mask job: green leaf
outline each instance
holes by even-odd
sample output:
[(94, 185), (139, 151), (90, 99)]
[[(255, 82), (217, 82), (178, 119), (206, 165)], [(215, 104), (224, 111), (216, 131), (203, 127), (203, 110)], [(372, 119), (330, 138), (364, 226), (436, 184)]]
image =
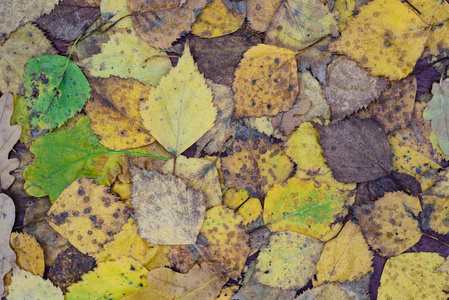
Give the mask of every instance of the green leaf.
[(31, 152), (37, 157), (34, 163), (25, 169), (24, 174), (25, 182), (24, 187), (28, 194), (38, 197), (49, 195), (51, 201), (54, 202), (65, 188), (74, 181), (79, 178), (86, 177), (94, 179), (96, 183), (109, 186), (120, 171), (119, 161), (120, 155), (129, 154), (147, 156), (167, 160), (167, 158), (148, 153), (143, 153), (136, 151), (113, 151), (101, 145), (98, 138), (89, 126), (90, 122), (89, 117), (82, 117), (77, 123), (75, 129), (50, 133), (36, 140), (30, 148)]
[(32, 129), (32, 136), (36, 138), (44, 134), (48, 131), (60, 126), (66, 121), (80, 111), (90, 96), (91, 92), (90, 85), (79, 67), (67, 58), (62, 56), (54, 55), (46, 55), (37, 57), (29, 60), (26, 66), (25, 75), (25, 81), (27, 104), (29, 111), (30, 124)]

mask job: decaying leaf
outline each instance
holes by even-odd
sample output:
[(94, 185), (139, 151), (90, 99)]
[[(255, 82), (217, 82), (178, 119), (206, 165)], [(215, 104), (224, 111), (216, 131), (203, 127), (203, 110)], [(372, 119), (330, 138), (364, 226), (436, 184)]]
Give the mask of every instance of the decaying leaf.
[(43, 279), (41, 276), (35, 275), (27, 271), (23, 270), (19, 268), (15, 268), (14, 273), (12, 277), (12, 282), (9, 286), (9, 291), (8, 300), (38, 299), (46, 299), (63, 300), (64, 298), (62, 291), (51, 283), (51, 281)]
[(0, 188), (3, 190), (7, 190), (11, 186), (15, 179), (15, 177), (9, 173), (19, 167), (20, 162), (18, 159), (14, 158), (9, 159), (9, 153), (17, 142), (20, 137), (21, 131), (21, 127), (18, 125), (10, 126), (10, 120), (13, 113), (14, 105), (12, 94), (4, 94), (0, 99)]
[(202, 263), (201, 266), (196, 265), (186, 274), (178, 273), (168, 268), (161, 268), (155, 269), (149, 272), (147, 277), (148, 283), (147, 287), (123, 299), (130, 300), (148, 300), (171, 299), (184, 299), (188, 300), (203, 299), (215, 299), (220, 293), (221, 288), (227, 280), (226, 276), (222, 275), (222, 270), (220, 265), (210, 265), (207, 263)]
[(195, 244), (197, 236), (199, 232), (204, 218), (206, 203), (203, 193), (199, 191), (188, 188), (186, 182), (170, 174), (163, 175), (157, 172), (150, 172), (136, 168), (131, 168), (131, 177), (133, 184), (131, 191), (132, 195), (131, 203), (135, 210), (135, 218), (139, 228), (139, 235), (152, 244), (180, 245), (185, 244)]
[(383, 128), (376, 122), (370, 119), (365, 120), (361, 120), (357, 118), (351, 118), (334, 125), (327, 127), (323, 126), (320, 142), (324, 150), (323, 155), (327, 159), (327, 163), (337, 180), (348, 183), (353, 182), (362, 182), (374, 180), (387, 175), (391, 172), (392, 167), (392, 163), (390, 147)]
[(196, 18), (207, 3), (207, 0), (186, 0), (182, 6), (179, 6), (180, 0), (156, 1), (149, 2), (145, 0), (127, 0), (130, 13), (137, 12), (132, 16), (134, 27), (142, 39), (152, 46), (161, 49), (169, 48), (175, 40), (189, 32)]
[(277, 128), (285, 134), (288, 135), (299, 125), (302, 123), (301, 118), (304, 114), (308, 112), (310, 108), (312, 103), (307, 99), (303, 100), (299, 100), (299, 103), (294, 104), (293, 108), (286, 112), (280, 114), (276, 116), (271, 119), (272, 120), (273, 128)]
[(285, 47), (294, 51), (298, 51), (305, 48), (327, 35), (333, 33), (335, 34), (337, 30), (337, 23), (329, 9), (321, 0), (283, 0), (281, 4), (270, 24), (267, 30), (265, 38), (267, 43), (281, 47)]
[(448, 187), (449, 189), (449, 176), (446, 171), (442, 180), (435, 184), (435, 185), (422, 195), (422, 200), (423, 210), (426, 211), (423, 224), (424, 229), (429, 229), (441, 234), (445, 235), (449, 233), (449, 209), (447, 203), (449, 196)]
[(236, 136), (236, 140), (233, 145), (233, 154), (222, 159), (222, 168), (227, 186), (248, 190), (251, 197), (260, 197), (265, 194), (272, 185), (283, 181), (288, 178), (293, 168), (293, 164), (290, 160), (284, 153), (279, 146), (272, 144), (266, 136), (249, 129), (242, 128)]
[(436, 253), (419, 252), (421, 253), (408, 253), (402, 254), (396, 257), (392, 257), (388, 259), (384, 267), (381, 279), (381, 284), (378, 291), (378, 299), (446, 299), (447, 295), (444, 291), (449, 290), (449, 274), (442, 272), (436, 272), (436, 269), (444, 262), (444, 258)]
[(283, 0), (247, 0), (247, 18), (251, 27), (252, 28), (257, 31), (264, 32), (267, 30), (271, 22), (282, 1)]
[(413, 69), (416, 62), (423, 52), (426, 41), (429, 35), (430, 29), (413, 11), (407, 4), (397, 0), (392, 1), (388, 0), (375, 0), (360, 8), (359, 12), (356, 17), (348, 22), (346, 29), (342, 32), (342, 36), (335, 42), (330, 44), (329, 50), (344, 54), (357, 61), (360, 66), (369, 69), (373, 75), (388, 76), (390, 80), (398, 80), (403, 78), (409, 74)]
[(97, 185), (91, 180), (86, 178), (82, 178), (74, 182), (65, 189), (61, 194), (47, 213), (48, 219), (48, 223), (80, 251), (87, 254), (92, 254), (103, 250), (103, 245), (113, 239), (113, 235), (117, 233), (121, 230), (121, 226), (126, 223), (131, 216), (131, 212), (124, 203), (117, 199), (115, 195), (108, 193), (108, 188)]
[(45, 37), (44, 33), (33, 25), (29, 23), (21, 27), (11, 34), (8, 40), (4, 44), (0, 46), (0, 91), (5, 94), (10, 92), (16, 94), (23, 94), (23, 89), (24, 71), (26, 63), (30, 58), (43, 54), (54, 54), (54, 50), (49, 40)]
[(35, 275), (43, 276), (45, 268), (44, 254), (42, 249), (34, 237), (26, 233), (22, 233), (12, 232), (10, 238), (10, 245), (16, 254), (16, 262), (19, 267), (25, 270), (30, 272)]
[(274, 288), (256, 282), (250, 284), (246, 283), (238, 290), (237, 294), (231, 297), (232, 300), (238, 300), (273, 299), (271, 300), (278, 299), (294, 299), (297, 290), (291, 289)]
[(417, 88), (417, 84), (416, 77), (412, 76), (411, 77), (394, 83), (389, 89), (385, 90), (379, 98), (373, 103), (369, 105), (366, 109), (363, 109), (356, 115), (363, 119), (368, 118), (372, 118), (384, 126), (386, 133), (389, 133), (395, 130), (407, 127), (411, 120), (415, 104), (415, 99)]
[(298, 73), (298, 77), (300, 86), (300, 101), (307, 100), (311, 101), (311, 106), (309, 110), (303, 115), (298, 118), (303, 122), (307, 122), (311, 120), (316, 117), (326, 120), (330, 120), (330, 108), (326, 101), (325, 97), (324, 99), (322, 88), (318, 81), (312, 76), (310, 72), (306, 71), (307, 72)]
[(323, 245), (321, 242), (308, 236), (292, 232), (287, 231), (281, 232), (273, 233), (270, 239), (270, 244), (262, 249), (258, 257), (255, 274), (257, 281), (265, 285), (287, 289), (298, 289), (304, 286), (312, 277), (316, 271), (315, 267), (318, 261)]
[(360, 299), (356, 294), (343, 288), (340, 284), (334, 283), (327, 283), (317, 287), (307, 290), (299, 296), (294, 299), (297, 300), (304, 300), (335, 299), (342, 299), (340, 300), (347, 299)]
[(418, 222), (418, 215), (422, 210), (418, 197), (410, 196), (403, 192), (390, 192), (385, 195), (374, 203), (371, 203), (357, 210), (356, 216), (362, 229), (368, 243), (379, 254), (386, 257), (395, 256), (400, 254), (418, 242), (422, 235)]
[(81, 279), (82, 275), (86, 273), (92, 269), (95, 263), (95, 259), (92, 257), (82, 253), (72, 246), (71, 246), (60, 254), (57, 259), (53, 267), (49, 269), (47, 275), (49, 279), (65, 293), (68, 291), (68, 287), (75, 283)]
[[(212, 90), (207, 86), (203, 75), (199, 73), (187, 44), (184, 53), (178, 62), (177, 66), (170, 71), (167, 75), (162, 78), (157, 87), (151, 90), (149, 96), (148, 101), (141, 103), (140, 113), (144, 124), (154, 138), (171, 153), (176, 157), (182, 153), (199, 139), (205, 133), (213, 126), (216, 118), (217, 110), (213, 105), (212, 100)], [(198, 113), (201, 113), (201, 118), (198, 118)]]
[(298, 87), (297, 66), (294, 52), (284, 48), (263, 44), (259, 44), (246, 51), (235, 72), (235, 78), (233, 84), (235, 107), (235, 118), (248, 117), (274, 116), (281, 112), (289, 110), (293, 105), (299, 91)]
[(4, 290), (4, 286), (3, 277), (10, 271), (13, 266), (15, 266), (16, 256), (15, 252), (11, 249), (9, 241), (12, 228), (13, 228), (15, 216), (15, 208), (14, 203), (10, 197), (5, 194), (0, 193), (0, 212), (2, 217), (0, 219), (0, 285), (0, 295), (3, 295)]
[(124, 256), (114, 261), (98, 262), (98, 267), (92, 271), (83, 275), (82, 280), (70, 286), (64, 299), (68, 300), (77, 299), (106, 299), (117, 300), (140, 290), (148, 285), (146, 278), (148, 271), (136, 259)]
[(141, 101), (147, 98), (150, 91), (151, 87), (131, 78), (127, 79), (122, 79), (112, 76), (107, 79), (90, 80), (94, 93), (85, 106), (86, 113), (92, 122), (91, 127), (98, 136), (101, 144), (106, 147), (113, 150), (121, 150), (143, 146), (147, 145), (155, 141), (143, 125), (140, 117), (139, 110)]
[(327, 81), (327, 85), (323, 88), (324, 95), (331, 109), (331, 115), (333, 120), (341, 120), (354, 112), (366, 107), (375, 99), (379, 97), (384, 90), (388, 88), (389, 82), (386, 78), (371, 76), (369, 72), (357, 66), (356, 62), (344, 57), (338, 57), (328, 66)]
[(314, 286), (318, 286), (326, 282), (334, 282), (357, 281), (373, 270), (371, 266), (373, 257), (373, 253), (366, 242), (360, 227), (349, 220), (345, 225), (336, 238), (325, 243), (319, 260), (316, 267), (317, 271), (316, 280), (312, 281)]
[(241, 225), (246, 225), (256, 220), (261, 216), (263, 211), (260, 199), (250, 197), (248, 191), (242, 189), (238, 190), (234, 188), (229, 188), (231, 189), (227, 189), (223, 196), (223, 204), (229, 208), (234, 210), (246, 220)]

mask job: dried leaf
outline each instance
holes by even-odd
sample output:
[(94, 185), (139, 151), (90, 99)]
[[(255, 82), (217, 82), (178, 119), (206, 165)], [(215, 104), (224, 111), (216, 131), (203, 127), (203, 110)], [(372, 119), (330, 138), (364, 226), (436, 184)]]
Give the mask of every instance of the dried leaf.
[(251, 27), (255, 30), (261, 32), (265, 32), (268, 28), (272, 20), (282, 1), (283, 0), (247, 0), (247, 18)]
[(272, 123), (274, 128), (279, 128), (285, 135), (289, 135), (294, 129), (302, 123), (301, 118), (304, 114), (308, 112), (310, 108), (312, 103), (307, 99), (303, 100), (300, 100), (299, 103), (295, 104), (292, 109), (284, 113), (282, 113), (272, 118)]
[(64, 298), (62, 291), (51, 283), (51, 281), (43, 279), (41, 276), (35, 275), (27, 271), (23, 270), (19, 268), (15, 268), (14, 273), (12, 277), (12, 282), (9, 286), (9, 291), (8, 300), (38, 299), (46, 299), (63, 300)]
[(16, 256), (15, 252), (11, 249), (9, 241), (12, 228), (13, 228), (15, 216), (15, 207), (14, 203), (10, 197), (5, 194), (1, 193), (0, 196), (0, 211), (2, 218), (0, 218), (0, 272), (0, 295), (3, 295), (4, 290), (4, 286), (3, 277), (10, 271), (13, 266), (15, 266)]
[(351, 118), (334, 125), (327, 127), (322, 127), (322, 133), (320, 142), (324, 150), (324, 156), (327, 160), (327, 164), (333, 172), (336, 179), (345, 183), (371, 181), (387, 175), (391, 172), (392, 167), (392, 163), (390, 147), (383, 128), (377, 123), (371, 119), (363, 120), (356, 118)]
[(448, 189), (449, 187), (449, 176), (447, 172), (445, 172), (441, 180), (421, 196), (423, 209), (426, 213), (423, 218), (423, 229), (432, 230), (440, 234), (445, 235), (449, 233), (449, 210), (447, 206), (447, 201), (449, 197)]
[(19, 267), (25, 270), (30, 272), (35, 275), (43, 276), (45, 267), (44, 254), (42, 249), (34, 237), (26, 233), (22, 233), (12, 232), (10, 238), (10, 244), (12, 248), (16, 254), (16, 262)]

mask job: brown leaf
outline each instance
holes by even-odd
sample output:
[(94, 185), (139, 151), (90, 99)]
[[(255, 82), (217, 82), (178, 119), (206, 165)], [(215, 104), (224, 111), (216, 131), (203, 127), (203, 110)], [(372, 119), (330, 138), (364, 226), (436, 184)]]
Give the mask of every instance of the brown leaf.
[(331, 108), (331, 115), (333, 120), (340, 120), (368, 105), (380, 95), (389, 85), (389, 81), (382, 77), (371, 76), (368, 71), (357, 66), (356, 62), (343, 57), (339, 57), (332, 62), (328, 67), (327, 84), (324, 88), (324, 95)]
[(371, 119), (361, 120), (357, 118), (351, 118), (334, 125), (330, 125), (329, 127), (321, 126), (320, 130), (322, 133), (320, 143), (324, 150), (323, 154), (327, 161), (328, 166), (333, 172), (335, 179), (346, 183), (355, 182), (362, 182), (374, 180), (389, 174), (392, 168), (392, 161), (390, 147), (383, 128), (378, 123)]
[(0, 196), (0, 216), (1, 214), (0, 223), (0, 295), (3, 295), (4, 289), (3, 277), (10, 271), (13, 266), (15, 266), (16, 256), (15, 252), (11, 248), (9, 243), (11, 231), (13, 227), (15, 218), (15, 208), (13, 200), (5, 194), (1, 193)]
[(293, 108), (288, 111), (284, 113), (280, 113), (280, 114), (272, 118), (273, 128), (277, 128), (285, 134), (288, 135), (298, 126), (302, 123), (299, 117), (309, 111), (311, 105), (311, 101), (307, 99), (299, 100), (299, 103), (295, 104)]

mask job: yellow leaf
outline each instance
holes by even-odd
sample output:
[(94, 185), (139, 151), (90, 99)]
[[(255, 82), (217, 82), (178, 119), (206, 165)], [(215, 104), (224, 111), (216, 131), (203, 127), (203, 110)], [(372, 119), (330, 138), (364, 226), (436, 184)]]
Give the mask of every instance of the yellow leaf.
[(365, 299), (365, 297), (360, 297), (356, 294), (344, 288), (340, 285), (335, 283), (327, 283), (317, 287), (307, 290), (294, 300), (312, 300), (310, 299), (317, 300), (325, 299), (340, 300), (346, 300)]
[(140, 113), (144, 124), (154, 138), (171, 153), (176, 157), (192, 145), (205, 133), (214, 125), (217, 111), (212, 102), (212, 91), (206, 84), (204, 77), (199, 72), (191, 54), (187, 44), (184, 51), (176, 66), (166, 76), (162, 78), (158, 86), (150, 91), (149, 100), (141, 104)]
[(337, 23), (329, 9), (322, 0), (284, 0), (281, 4), (274, 17), (265, 35), (265, 43), (288, 48), (294, 51), (299, 51), (314, 43), (324, 36), (333, 33), (337, 33)]
[(145, 288), (123, 299), (130, 300), (148, 300), (171, 299), (183, 299), (187, 300), (210, 299), (214, 299), (220, 294), (220, 290), (228, 279), (220, 274), (221, 266), (210, 266), (206, 263), (202, 263), (201, 266), (196, 265), (186, 274), (179, 273), (167, 268), (154, 269), (148, 273), (148, 286)]
[(222, 0), (212, 0), (201, 12), (192, 27), (192, 33), (203, 38), (213, 38), (229, 34), (238, 30), (241, 26), (245, 18), (245, 14), (240, 14), (231, 10), (224, 4)]
[(143, 99), (146, 99), (150, 91), (151, 87), (131, 78), (127, 79), (121, 79), (113, 76), (108, 79), (91, 80), (90, 82), (94, 92), (84, 108), (91, 121), (90, 125), (94, 132), (99, 136), (100, 142), (103, 146), (116, 151), (139, 147), (147, 145), (155, 141), (148, 132), (141, 122), (139, 111), (140, 104)]
[(248, 191), (242, 189), (238, 190), (234, 188), (229, 188), (225, 193), (223, 197), (223, 204), (227, 206), (231, 209), (235, 210), (246, 220), (241, 224), (246, 225), (256, 220), (260, 216), (262, 216), (263, 209), (260, 200), (256, 198), (249, 197)]
[(323, 245), (320, 241), (304, 235), (297, 233), (287, 231), (273, 233), (270, 239), (270, 243), (262, 249), (258, 257), (256, 268), (254, 275), (259, 282), (265, 285), (287, 289), (298, 289), (304, 286), (312, 277), (315, 272), (315, 267), (318, 261)]
[(125, 224), (130, 217), (131, 212), (124, 203), (118, 200), (116, 196), (109, 193), (106, 187), (95, 184), (92, 180), (85, 178), (81, 178), (74, 182), (65, 189), (47, 212), (48, 222), (51, 226), (81, 252), (88, 254), (92, 254), (103, 250), (103, 245), (113, 239), (113, 235), (117, 233), (121, 230), (121, 226)]
[(131, 203), (135, 211), (135, 218), (139, 228), (139, 235), (144, 239), (153, 244), (175, 245), (194, 244), (196, 240), (202, 224), (205, 212), (206, 202), (202, 192), (188, 188), (185, 181), (170, 174), (163, 175), (157, 172), (150, 172), (136, 168), (132, 168), (131, 173), (133, 185), (131, 189), (132, 195)]
[(312, 179), (320, 183), (325, 183), (331, 187), (334, 187), (341, 190), (352, 190), (356, 188), (356, 184), (354, 183), (346, 184), (335, 180), (330, 169), (326, 164), (326, 161), (323, 155), (323, 150), (319, 142), (319, 135), (318, 131), (314, 129), (312, 124), (308, 122), (304, 122), (300, 126), (291, 136), (285, 145), (285, 151), (287, 155), (291, 157), (293, 161), (297, 164), (297, 170), (295, 176), (301, 179)]
[(449, 233), (449, 208), (447, 203), (449, 196), (449, 173), (446, 172), (441, 180), (434, 186), (422, 195), (422, 202), (423, 208), (431, 214), (426, 215), (426, 222), (422, 225), (426, 225), (430, 226), (430, 229), (438, 233), (445, 235)]
[(293, 168), (293, 164), (287, 156), (283, 152), (279, 146), (272, 144), (267, 137), (256, 132), (252, 131), (247, 133), (237, 134), (233, 147), (234, 151), (232, 155), (222, 158), (222, 167), (225, 177), (227, 187), (234, 187), (243, 189), (247, 189), (252, 197), (260, 197), (264, 195), (273, 184), (281, 182), (288, 178)]
[(249, 117), (274, 116), (281, 112), (291, 109), (296, 99), (298, 92), (297, 64), (295, 58), (295, 53), (291, 50), (263, 44), (259, 44), (246, 51), (235, 72), (235, 78), (233, 84), (235, 107), (234, 118)]
[(359, 9), (359, 14), (353, 19), (347, 22), (347, 26), (339, 40), (330, 44), (329, 50), (344, 54), (356, 61), (362, 67), (370, 69), (372, 74), (386, 76), (393, 80), (398, 80), (403, 78), (411, 72), (422, 53), (429, 34), (430, 28), (403, 3), (398, 0), (375, 0)]
[(373, 253), (366, 242), (359, 226), (350, 221), (348, 221), (336, 238), (327, 242), (324, 247), (317, 265), (317, 280), (312, 282), (314, 286), (318, 286), (326, 282), (343, 282), (347, 280), (352, 281), (357, 281), (374, 269), (371, 266), (373, 257)]
[(133, 27), (132, 18), (124, 17), (130, 14), (127, 5), (127, 0), (101, 0), (100, 5), (100, 9), (103, 20), (107, 19), (109, 23), (115, 23), (114, 27), (121, 28), (125, 28), (125, 29)]
[(348, 212), (344, 207), (347, 202), (350, 203), (353, 201), (350, 192), (339, 190), (324, 183), (319, 183), (309, 180), (299, 179), (294, 177), (282, 184), (277, 184), (268, 192), (264, 202), (264, 210), (263, 217), (264, 221), (269, 227), (271, 231), (280, 231), (287, 230), (300, 233), (321, 240), (331, 238), (326, 234), (333, 232), (332, 225), (338, 217), (342, 217)]
[(35, 275), (43, 276), (45, 269), (44, 253), (42, 249), (34, 237), (26, 233), (22, 233), (12, 232), (10, 238), (10, 244), (12, 248), (16, 254), (16, 263), (23, 269), (30, 272)]
[(124, 78), (134, 78), (145, 84), (157, 85), (162, 76), (166, 74), (171, 68), (171, 63), (165, 52), (152, 47), (139, 38), (136, 33), (132, 28), (118, 29), (110, 35), (107, 42), (100, 45), (101, 52), (93, 56), (86, 58), (81, 61), (81, 65), (94, 77), (108, 78), (112, 75)]
[(418, 221), (418, 215), (422, 210), (420, 202), (417, 197), (410, 196), (402, 192), (391, 192), (386, 194), (375, 202), (359, 209), (356, 214), (357, 219), (364, 233), (366, 239), (368, 243), (378, 254), (386, 257), (395, 256), (400, 254), (414, 245), (419, 241), (422, 235)]
[(394, 257), (389, 258), (386, 263), (383, 270), (381, 280), (381, 284), (378, 290), (378, 299), (384, 299), (447, 299), (447, 294), (443, 291), (449, 289), (449, 274), (434, 271), (444, 262), (444, 258), (436, 253), (420, 252), (418, 253), (407, 253)]
[[(222, 204), (222, 195), (221, 188), (218, 176), (218, 172), (213, 162), (206, 159), (194, 158), (188, 158), (182, 155), (177, 158), (176, 163), (175, 175), (187, 181), (190, 188), (202, 191), (204, 194), (206, 202), (206, 209)], [(161, 171), (166, 174), (172, 173), (173, 167), (174, 159), (171, 159), (166, 162)]]
[(355, 8), (356, 5), (354, 0), (336, 0), (334, 4), (334, 8), (339, 12), (339, 19), (338, 24), (340, 31), (342, 31), (346, 28), (348, 20), (352, 19), (353, 12)]
[(68, 292), (65, 296), (65, 300), (80, 299), (86, 300), (90, 299), (94, 300), (99, 299), (121, 299), (124, 297), (140, 290), (148, 285), (146, 278), (148, 270), (141, 265), (139, 261), (129, 257), (124, 256), (115, 261), (100, 262), (95, 270), (83, 275), (81, 280), (68, 288)]
[(250, 24), (251, 28), (257, 31), (261, 32), (265, 32), (270, 24), (270, 23), (274, 16), (282, 1), (283, 0), (247, 0), (247, 18)]
[(57, 300), (63, 300), (64, 298), (62, 291), (58, 288), (54, 286), (50, 280), (44, 280), (41, 276), (35, 275), (25, 270), (19, 268), (15, 268), (12, 278), (12, 282), (9, 286), (9, 294), (7, 297), (8, 300), (40, 299)]
[(319, 82), (314, 78), (310, 72), (303, 72), (298, 74), (298, 78), (300, 82), (300, 88), (301, 92), (300, 97), (301, 101), (308, 100), (311, 102), (311, 106), (309, 110), (303, 115), (298, 117), (300, 121), (306, 122), (311, 121), (313, 118), (318, 117), (326, 120), (330, 120), (330, 110), (329, 106), (324, 98), (322, 88)]

